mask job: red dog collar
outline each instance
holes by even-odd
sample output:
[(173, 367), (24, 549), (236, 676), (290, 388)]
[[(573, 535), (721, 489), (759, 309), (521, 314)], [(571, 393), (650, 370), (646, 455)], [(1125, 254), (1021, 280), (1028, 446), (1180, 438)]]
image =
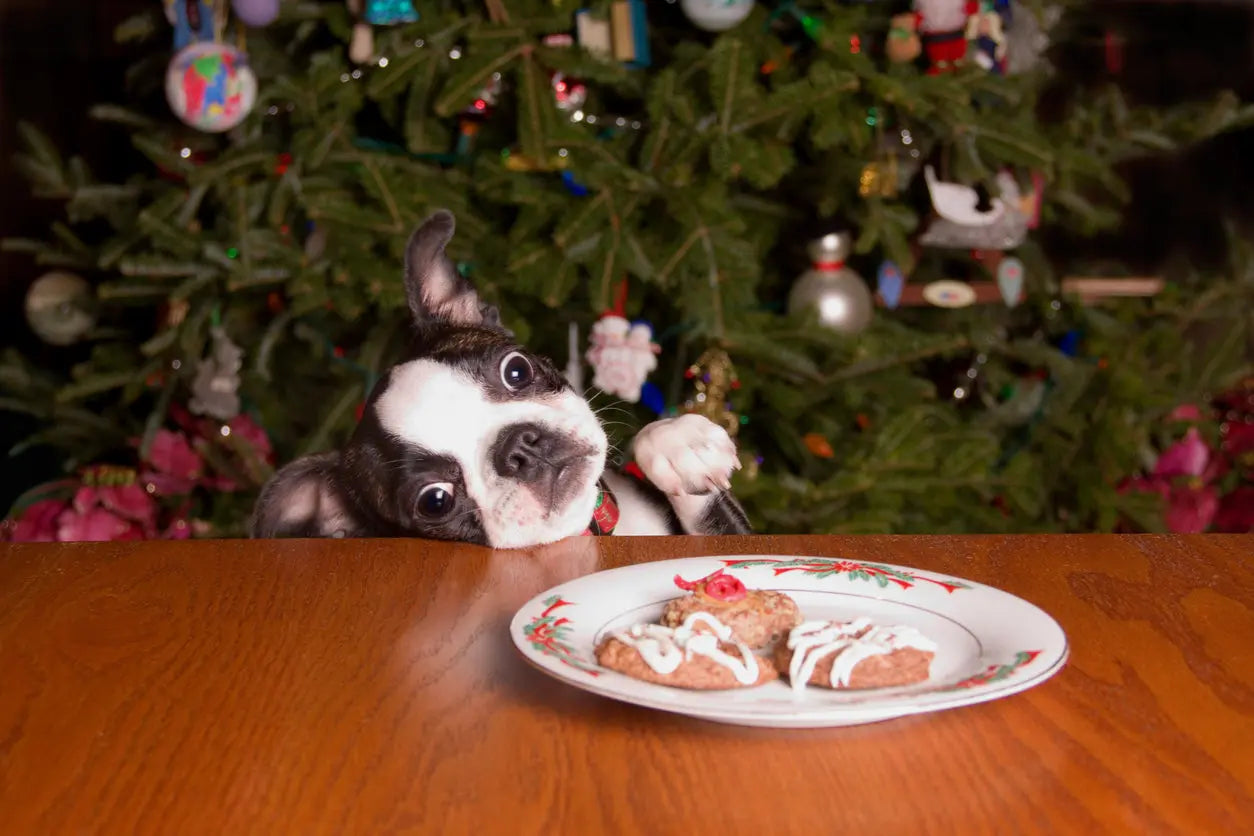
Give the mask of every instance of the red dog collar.
[[(587, 529), (583, 532), (584, 536), (607, 536), (612, 534), (620, 519), (620, 510), (615, 496), (603, 479), (600, 481), (597, 502), (593, 512), (592, 519)], [(645, 481), (645, 475), (634, 462), (630, 462), (623, 468), (623, 473), (640, 481)]]

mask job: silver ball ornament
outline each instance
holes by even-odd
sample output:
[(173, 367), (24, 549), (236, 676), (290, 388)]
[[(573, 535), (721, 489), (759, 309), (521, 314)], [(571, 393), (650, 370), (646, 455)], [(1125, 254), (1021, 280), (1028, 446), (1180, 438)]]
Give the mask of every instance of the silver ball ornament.
[(809, 249), (814, 266), (799, 277), (789, 295), (788, 312), (795, 315), (810, 310), (816, 311), (821, 325), (841, 333), (850, 334), (859, 333), (869, 326), (874, 314), (874, 300), (869, 288), (859, 275), (843, 264), (851, 246), (849, 235), (834, 232), (812, 242)]
[(52, 345), (61, 346), (71, 345), (83, 337), (95, 324), (95, 300), (91, 285), (81, 277), (64, 271), (52, 271), (35, 280), (30, 287), (25, 298), (25, 315), (31, 329), (40, 339)]

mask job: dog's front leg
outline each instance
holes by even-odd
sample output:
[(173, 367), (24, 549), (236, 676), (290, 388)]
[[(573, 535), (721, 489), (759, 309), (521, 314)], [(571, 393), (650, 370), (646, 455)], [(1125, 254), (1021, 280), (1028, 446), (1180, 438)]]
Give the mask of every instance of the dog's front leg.
[(733, 471), (740, 466), (735, 444), (724, 429), (701, 415), (689, 414), (673, 418), (662, 419), (645, 426), (637, 435), (633, 444), (634, 460), (647, 479), (666, 495), (685, 533), (703, 535), (752, 533), (743, 510), (730, 492), (730, 479)]

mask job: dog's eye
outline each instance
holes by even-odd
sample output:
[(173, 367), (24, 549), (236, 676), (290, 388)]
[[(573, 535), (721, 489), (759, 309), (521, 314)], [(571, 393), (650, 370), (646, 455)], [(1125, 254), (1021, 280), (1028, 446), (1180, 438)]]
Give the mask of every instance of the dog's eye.
[(429, 485), (423, 488), (419, 495), (416, 505), (418, 513), (425, 517), (435, 519), (445, 516), (453, 509), (454, 501), (453, 486), (449, 483), (439, 483)]
[(530, 362), (523, 354), (516, 352), (511, 352), (502, 361), (500, 367), (501, 379), (506, 388), (512, 391), (518, 391), (530, 384), (534, 376), (534, 372)]

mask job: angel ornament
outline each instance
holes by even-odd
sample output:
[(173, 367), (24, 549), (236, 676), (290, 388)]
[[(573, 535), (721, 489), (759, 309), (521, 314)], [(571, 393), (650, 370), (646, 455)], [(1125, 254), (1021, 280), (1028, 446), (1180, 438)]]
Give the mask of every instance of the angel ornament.
[(239, 392), (243, 351), (231, 341), (222, 327), (214, 327), (212, 331), (213, 346), (211, 354), (198, 363), (192, 387), (193, 396), (188, 404), (193, 413), (209, 416), (221, 421), (227, 421), (239, 414), (241, 407)]

